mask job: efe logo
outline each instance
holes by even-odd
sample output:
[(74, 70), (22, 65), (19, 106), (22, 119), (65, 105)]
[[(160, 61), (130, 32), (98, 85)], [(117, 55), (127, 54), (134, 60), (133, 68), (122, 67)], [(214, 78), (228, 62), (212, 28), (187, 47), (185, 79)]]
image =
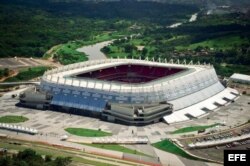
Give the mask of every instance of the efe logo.
[(224, 150), (224, 166), (250, 166), (250, 151), (246, 150)]
[(228, 161), (246, 161), (246, 154), (228, 154)]

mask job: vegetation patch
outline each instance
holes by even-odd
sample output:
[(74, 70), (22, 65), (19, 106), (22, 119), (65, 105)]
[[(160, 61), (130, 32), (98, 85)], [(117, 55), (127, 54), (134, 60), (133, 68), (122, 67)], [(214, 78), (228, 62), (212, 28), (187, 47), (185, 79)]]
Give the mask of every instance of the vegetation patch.
[(17, 116), (11, 115), (8, 115), (0, 117), (0, 123), (19, 123), (24, 122), (29, 120), (29, 119), (23, 116)]
[(73, 135), (88, 137), (97, 137), (110, 136), (113, 134), (111, 133), (105, 132), (100, 130), (96, 130), (81, 128), (67, 128), (64, 130)]
[(84, 145), (90, 146), (94, 147), (99, 148), (110, 150), (117, 151), (130, 154), (134, 154), (139, 155), (151, 157), (151, 156), (148, 155), (144, 153), (140, 152), (139, 151), (128, 148), (125, 147), (117, 144), (85, 144), (81, 143)]
[(205, 129), (214, 127), (220, 125), (219, 123), (215, 123), (215, 124), (203, 126), (193, 126), (189, 127), (181, 128), (172, 132), (172, 134), (177, 134), (191, 132), (200, 130), (204, 130)]
[[(4, 142), (7, 140), (3, 139), (1, 140), (0, 141), (0, 147), (3, 147), (9, 149), (7, 150), (12, 150), (23, 151), (27, 149), (27, 147), (31, 149), (37, 153), (35, 154), (41, 155), (46, 157), (44, 158), (50, 157), (53, 159), (51, 160), (58, 158), (64, 158), (70, 159), (75, 163), (81, 164), (79, 165), (86, 164), (100, 166), (116, 166), (114, 165), (108, 164), (101, 161), (95, 161), (95, 160), (97, 156), (94, 157), (94, 159), (87, 159), (83, 158), (83, 157), (88, 154), (84, 153), (78, 154), (74, 153), (74, 151), (67, 151), (62, 149), (50, 147), (51, 146), (45, 146), (40, 144), (20, 141), (12, 140), (10, 141), (16, 141), (14, 142)], [(34, 162), (32, 166), (40, 166), (41, 166), (41, 164), (35, 165)], [(63, 165), (62, 163), (58, 163), (58, 165), (58, 166), (62, 166)], [(0, 165), (8, 165), (6, 164), (1, 164), (0, 162)], [(87, 155), (89, 156), (87, 157), (93, 157), (91, 156)], [(45, 165), (47, 166), (48, 165), (49, 166), (49, 164)], [(57, 166), (57, 165), (53, 165), (53, 166)], [(0, 159), (1, 161), (1, 156)]]
[(201, 159), (200, 159), (196, 157), (190, 155), (176, 145), (169, 140), (165, 140), (158, 142), (151, 145), (153, 146), (164, 151), (175, 154), (176, 155), (178, 155), (184, 157), (188, 159), (195, 160), (199, 160), (206, 161)]
[(2, 79), (4, 77), (8, 77), (10, 74), (10, 70), (7, 68), (3, 68), (5, 69), (0, 68), (0, 79)]
[(4, 81), (6, 82), (14, 82), (27, 81), (32, 79), (43, 75), (46, 70), (50, 69), (49, 67), (41, 66), (39, 67), (32, 67), (23, 69), (22, 68), (16, 76), (12, 77), (9, 78)]
[(10, 156), (12, 157), (5, 155), (7, 156), (0, 157), (0, 165), (6, 165), (6, 166), (10, 165), (14, 165), (33, 166), (60, 166), (58, 165), (66, 166), (70, 164), (71, 162), (71, 158), (69, 157), (64, 158), (62, 157), (57, 157), (56, 159), (52, 159), (52, 156), (46, 155), (43, 159), (43, 156), (39, 154), (35, 153), (37, 152), (31, 149), (25, 149), (24, 151), (20, 151), (17, 155)]
[(221, 75), (229, 77), (233, 74), (236, 73), (246, 74), (249, 75), (250, 73), (250, 66), (244, 65), (237, 65), (229, 64), (223, 65), (219, 64), (214, 66), (218, 75)]
[[(118, 32), (114, 32), (112, 33), (104, 33), (100, 35), (95, 36), (92, 38), (86, 41), (84, 40), (71, 41), (65, 44), (64, 44), (61, 45), (50, 53), (53, 54), (53, 58), (60, 62), (61, 64), (65, 65), (80, 62), (89, 60), (86, 54), (82, 52), (78, 52), (77, 49), (78, 48), (88, 45), (90, 45), (101, 42), (121, 37), (121, 34), (117, 33)], [(45, 53), (44, 58), (47, 58), (51, 56), (47, 54), (46, 54)]]
[(243, 36), (233, 35), (229, 35), (231, 36), (225, 36), (212, 39), (205, 40), (201, 42), (194, 43), (187, 46), (177, 46), (176, 49), (179, 50), (185, 50), (187, 49), (196, 50), (198, 51), (204, 49), (208, 49), (225, 50), (232, 49), (236, 47), (240, 47), (243, 45), (249, 45), (250, 43), (250, 42), (247, 37)]

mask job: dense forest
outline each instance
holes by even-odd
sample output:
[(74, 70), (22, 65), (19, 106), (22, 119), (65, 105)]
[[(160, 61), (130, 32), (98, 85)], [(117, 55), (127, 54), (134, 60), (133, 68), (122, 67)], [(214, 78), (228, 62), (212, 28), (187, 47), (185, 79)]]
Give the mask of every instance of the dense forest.
[[(102, 51), (111, 57), (145, 58), (147, 57), (156, 59), (161, 58), (199, 61), (214, 64), (219, 73), (229, 76), (235, 70), (248, 74), (250, 73), (250, 35), (250, 12), (242, 12), (237, 8), (226, 8), (227, 11), (219, 14), (206, 15), (206, 8), (201, 8), (197, 6), (184, 3), (180, 4), (160, 3), (149, 1), (143, 1), (141, 2), (132, 0), (114, 1), (45, 0), (4, 0), (0, 2), (0, 57), (11, 57), (15, 56), (34, 57), (50, 57), (50, 54), (46, 53), (51, 47), (56, 46), (54, 50), (52, 50), (54, 59), (63, 64), (68, 64), (88, 60), (87, 56), (76, 51), (77, 48), (83, 46), (106, 40), (117, 39), (111, 46), (105, 47)], [(139, 36), (126, 40), (118, 40), (123, 36), (127, 36), (133, 34), (140, 34)], [(193, 13), (198, 13), (198, 19), (192, 23), (188, 21), (190, 17)], [(180, 22), (184, 24), (176, 28), (168, 28), (169, 25)], [(142, 50), (138, 49), (141, 46)]]
[[(193, 60), (194, 62), (198, 61), (214, 64), (219, 74), (226, 76), (230, 76), (232, 73), (237, 72), (248, 74), (250, 74), (250, 67), (248, 67), (250, 63), (250, 24), (248, 14), (238, 13), (229, 13), (231, 14), (215, 15), (208, 15), (200, 14), (198, 20), (195, 22), (187, 22), (177, 28), (158, 27), (154, 29), (146, 27), (141, 36), (135, 38), (124, 40), (117, 40), (111, 45), (103, 48), (102, 51), (111, 57), (115, 57), (142, 58), (142, 59), (147, 57), (156, 59), (161, 58), (173, 59), (177, 59), (189, 61)], [(137, 48), (144, 48), (141, 50)]]
[[(75, 2), (71, 3), (63, 2), (57, 2), (46, 0), (2, 0), (0, 3), (0, 34), (0, 57), (17, 56), (33, 56), (40, 57), (51, 47), (55, 45), (64, 43), (71, 40), (89, 40), (91, 37), (104, 31), (122, 31), (129, 27), (133, 21), (158, 23), (159, 24), (169, 24), (181, 19), (186, 18), (194, 12), (199, 10), (197, 7), (188, 5), (176, 5), (162, 4), (151, 2), (136, 2), (132, 1), (128, 2), (102, 2), (98, 3), (92, 2)], [(126, 20), (122, 22), (121, 20)]]

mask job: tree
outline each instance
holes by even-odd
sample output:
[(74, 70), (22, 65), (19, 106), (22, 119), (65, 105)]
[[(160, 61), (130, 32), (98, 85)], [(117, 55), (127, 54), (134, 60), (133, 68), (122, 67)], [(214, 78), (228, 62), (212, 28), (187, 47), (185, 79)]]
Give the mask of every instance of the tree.
[(69, 157), (63, 158), (65, 157), (57, 157), (54, 161), (51, 156), (47, 155), (46, 155), (44, 159), (40, 154), (37, 154), (34, 150), (30, 149), (27, 149), (11, 156), (0, 156), (0, 166), (66, 166), (70, 164), (71, 162), (71, 158)]
[(146, 56), (147, 52), (148, 54), (148, 50), (145, 46), (142, 51), (142, 55), (145, 56)]
[(111, 49), (107, 46), (106, 46), (102, 48), (102, 51), (107, 54), (111, 52)]
[(3, 166), (11, 166), (12, 165), (12, 161), (11, 157), (7, 156), (6, 157), (2, 157), (2, 159), (0, 156), (0, 165)]
[(69, 157), (64, 158), (60, 157), (57, 157), (55, 160), (55, 165), (58, 166), (66, 166), (70, 164), (71, 160), (71, 158)]
[(7, 68), (5, 68), (3, 72), (3, 74), (5, 77), (9, 76), (10, 70)]
[(45, 162), (51, 162), (52, 160), (52, 156), (50, 155), (45, 155)]
[(131, 44), (126, 44), (124, 47), (126, 53), (132, 53), (135, 48), (135, 46)]

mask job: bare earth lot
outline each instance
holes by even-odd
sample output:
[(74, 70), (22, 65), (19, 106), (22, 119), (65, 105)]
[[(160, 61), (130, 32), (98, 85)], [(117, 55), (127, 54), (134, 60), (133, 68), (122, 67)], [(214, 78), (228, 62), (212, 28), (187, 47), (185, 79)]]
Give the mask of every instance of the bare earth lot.
[(0, 58), (0, 68), (6, 68), (13, 69), (27, 67), (44, 66), (60, 66), (59, 64), (46, 60), (39, 59), (25, 58)]

